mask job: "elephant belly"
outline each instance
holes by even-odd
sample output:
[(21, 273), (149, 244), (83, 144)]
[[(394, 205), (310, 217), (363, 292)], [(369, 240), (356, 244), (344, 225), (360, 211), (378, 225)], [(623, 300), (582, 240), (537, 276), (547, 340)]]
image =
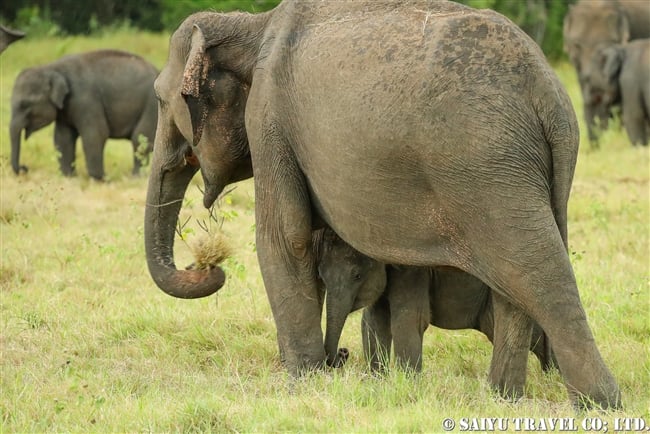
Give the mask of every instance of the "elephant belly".
[(407, 263), (415, 265), (429, 265), (434, 257), (438, 261), (443, 260), (445, 249), (452, 249), (451, 243), (458, 233), (458, 229), (443, 207), (436, 200), (436, 192), (426, 181), (424, 176), (399, 176), (403, 171), (395, 170), (389, 175), (381, 172), (360, 169), (344, 173), (340, 172), (335, 176), (307, 174), (312, 193), (312, 201), (316, 211), (341, 237), (358, 250), (381, 261), (391, 263)]

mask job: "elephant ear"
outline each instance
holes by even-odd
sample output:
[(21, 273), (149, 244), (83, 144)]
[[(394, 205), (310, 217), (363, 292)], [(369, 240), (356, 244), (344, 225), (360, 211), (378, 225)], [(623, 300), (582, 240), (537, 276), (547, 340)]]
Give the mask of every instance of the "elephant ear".
[(49, 97), (52, 102), (58, 109), (62, 109), (64, 105), (64, 101), (66, 96), (70, 91), (68, 84), (64, 76), (58, 72), (52, 70), (49, 75), (50, 93)]
[(603, 74), (606, 76), (610, 83), (614, 82), (617, 80), (621, 67), (624, 60), (624, 49), (620, 45), (616, 45), (607, 48), (602, 51), (603, 61)]
[(196, 146), (201, 138), (207, 116), (208, 109), (206, 95), (202, 95), (201, 91), (206, 81), (209, 68), (209, 60), (206, 51), (206, 43), (204, 35), (199, 26), (195, 24), (192, 31), (190, 50), (185, 66), (181, 88), (181, 93), (184, 98), (189, 110), (193, 133), (193, 145)]
[(628, 42), (630, 37), (629, 21), (627, 15), (621, 10), (618, 7), (618, 13), (615, 15), (610, 17), (609, 22), (609, 27), (610, 35), (615, 35), (616, 40), (619, 43), (624, 44)]

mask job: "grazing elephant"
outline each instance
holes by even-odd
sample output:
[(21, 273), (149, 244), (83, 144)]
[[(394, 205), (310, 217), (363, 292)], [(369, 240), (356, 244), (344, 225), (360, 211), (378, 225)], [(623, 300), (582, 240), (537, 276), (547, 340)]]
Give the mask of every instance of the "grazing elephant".
[[(531, 330), (533, 319), (547, 332), (570, 395), (576, 403), (619, 407), (620, 390), (597, 349), (582, 306), (567, 249), (567, 206), (578, 150), (579, 128), (569, 97), (537, 45), (511, 21), (493, 11), (472, 9), (456, 3), (420, 0), (333, 2), (288, 1), (262, 14), (202, 12), (189, 16), (171, 36), (168, 61), (154, 84), (159, 100), (159, 116), (145, 211), (145, 248), (149, 272), (162, 291), (179, 298), (208, 296), (223, 286), (226, 274), (218, 266), (205, 270), (177, 270), (173, 255), (174, 231), (187, 185), (199, 169), (204, 181), (203, 206), (210, 207), (227, 184), (255, 175), (257, 252), (261, 271), (276, 324), (281, 358), (289, 373), (296, 375), (323, 366), (325, 360), (317, 270), (311, 245), (312, 231), (324, 223), (355, 249), (383, 263), (431, 267), (451, 266), (477, 277), (513, 305), (512, 330)], [(531, 335), (504, 336), (509, 348), (528, 348)], [(505, 371), (497, 384), (520, 384), (519, 368)], [(507, 350), (498, 357), (511, 358)]]
[[(499, 306), (493, 307), (496, 303), (507, 302), (497, 295), (493, 297), (491, 289), (474, 277), (462, 271), (450, 267), (432, 268), (385, 265), (356, 251), (328, 229), (320, 238), (322, 245), (318, 259), (318, 271), (326, 289), (326, 304), (327, 320), (325, 344), (328, 365), (337, 367), (342, 365), (348, 353), (346, 349), (338, 350), (338, 343), (348, 314), (365, 306), (362, 325), (365, 353), (373, 369), (381, 369), (390, 352), (392, 340), (398, 365), (417, 371), (421, 370), (423, 334), (429, 324), (445, 329), (474, 329), (482, 332), (493, 342), (495, 323), (497, 327), (507, 324), (507, 318), (495, 318), (494, 314), (504, 311)], [(529, 347), (536, 355), (545, 371), (555, 365), (547, 338), (537, 324), (529, 341)], [(510, 394), (520, 397), (523, 390), (509, 390)], [(508, 330), (505, 334), (517, 334), (519, 330)]]
[(613, 107), (621, 103), (609, 87), (603, 88), (594, 79), (594, 75), (598, 75), (601, 67), (594, 59), (598, 57), (598, 51), (614, 44), (622, 44), (635, 39), (650, 37), (650, 5), (644, 0), (582, 0), (571, 8), (565, 17), (563, 30), (564, 48), (577, 72), (583, 99), (584, 115), (591, 141), (597, 141), (596, 119), (605, 130)]
[[(153, 145), (157, 120), (157, 104), (152, 85), (158, 73), (154, 66), (140, 57), (130, 53), (112, 50), (101, 50), (86, 53), (67, 56), (47, 65), (25, 69), (19, 74), (14, 85), (11, 101), (12, 113), (10, 128), (12, 168), (17, 175), (28, 168), (19, 164), (21, 134), (25, 129), (25, 137), (55, 121), (54, 143), (59, 154), (59, 162), (62, 173), (67, 176), (74, 175), (75, 147), (77, 138), (81, 136), (88, 172), (91, 177), (100, 180), (104, 178), (103, 150), (106, 140), (110, 138), (131, 140), (134, 152), (133, 174), (139, 173), (142, 157), (151, 151)], [(147, 149), (139, 149), (141, 136), (147, 139)]]
[(650, 122), (650, 39), (645, 38), (632, 41), (626, 44), (619, 44), (610, 46), (601, 50), (598, 61), (601, 69), (598, 74), (594, 73), (594, 80), (598, 78), (600, 87), (620, 98), (622, 106), (622, 119), (629, 138), (633, 145), (648, 145)]
[(12, 43), (24, 37), (26, 33), (16, 30), (10, 29), (0, 24), (0, 54)]

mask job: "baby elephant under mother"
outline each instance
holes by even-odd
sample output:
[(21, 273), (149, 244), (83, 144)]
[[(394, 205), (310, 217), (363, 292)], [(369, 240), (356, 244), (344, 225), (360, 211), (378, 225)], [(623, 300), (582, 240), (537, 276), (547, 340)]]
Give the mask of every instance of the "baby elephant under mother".
[[(322, 366), (325, 360), (317, 272), (311, 247), (312, 229), (326, 224), (357, 251), (384, 263), (423, 266), (452, 266), (475, 276), (522, 311), (520, 328), (531, 328), (533, 318), (549, 337), (568, 390), (574, 402), (619, 407), (620, 391), (596, 346), (582, 306), (567, 249), (567, 206), (578, 150), (579, 128), (569, 97), (536, 44), (511, 21), (492, 11), (476, 10), (451, 2), (369, 0), (350, 2), (285, 1), (271, 11), (257, 15), (198, 13), (185, 20), (171, 38), (168, 61), (154, 84), (159, 100), (159, 118), (145, 213), (145, 245), (149, 270), (158, 287), (170, 295), (187, 299), (211, 295), (225, 283), (223, 270), (177, 270), (173, 258), (174, 230), (185, 191), (193, 175), (200, 169), (205, 184), (204, 205), (210, 207), (226, 185), (254, 175), (256, 202), (256, 238), (259, 263), (276, 324), (281, 359), (291, 374)], [(531, 335), (521, 334), (525, 342), (510, 342), (517, 348), (528, 347)]]

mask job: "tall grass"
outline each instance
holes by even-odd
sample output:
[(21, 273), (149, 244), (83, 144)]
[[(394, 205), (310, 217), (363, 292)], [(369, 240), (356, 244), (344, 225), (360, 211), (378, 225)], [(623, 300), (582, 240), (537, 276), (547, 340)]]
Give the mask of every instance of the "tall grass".
[[(359, 314), (352, 315), (341, 342), (352, 351), (345, 369), (315, 374), (290, 383), (279, 361), (274, 323), (259, 272), (254, 247), (253, 187), (250, 181), (240, 183), (220, 205), (222, 230), (238, 249), (225, 265), (229, 278), (217, 296), (189, 302), (168, 297), (155, 287), (146, 270), (143, 243), (143, 215), (146, 178), (131, 178), (131, 144), (112, 140), (107, 145), (106, 166), (109, 182), (97, 183), (89, 180), (80, 154), (77, 178), (64, 178), (58, 173), (51, 126), (33, 135), (23, 145), (22, 162), (30, 167), (29, 173), (16, 178), (9, 167), (10, 90), (20, 69), (53, 60), (65, 54), (105, 47), (130, 49), (162, 67), (167, 55), (167, 36), (126, 31), (97, 38), (25, 39), (10, 47), (0, 58), (0, 352), (1, 361), (0, 431), (7, 432), (264, 431), (331, 432), (335, 431), (440, 432), (443, 417), (576, 417), (578, 427), (585, 416), (601, 417), (611, 424), (614, 417), (645, 417), (650, 424), (649, 223), (649, 149), (631, 147), (620, 127), (608, 131), (599, 150), (581, 147), (570, 208), (570, 250), (583, 302), (599, 348), (621, 386), (625, 408), (622, 412), (574, 414), (559, 374), (542, 375), (537, 361), (530, 358), (526, 397), (518, 403), (504, 402), (491, 393), (486, 378), (492, 347), (482, 335), (471, 331), (444, 331), (431, 328), (425, 335), (424, 372), (415, 379), (395, 371), (380, 379), (369, 374), (361, 357)], [(182, 213), (190, 221), (184, 232), (188, 241), (202, 232), (197, 223), (209, 217), (201, 205), (198, 176), (189, 190)], [(573, 71), (563, 63), (556, 68), (579, 110), (580, 96)], [(186, 242), (176, 239), (176, 262), (181, 267), (193, 262)]]

